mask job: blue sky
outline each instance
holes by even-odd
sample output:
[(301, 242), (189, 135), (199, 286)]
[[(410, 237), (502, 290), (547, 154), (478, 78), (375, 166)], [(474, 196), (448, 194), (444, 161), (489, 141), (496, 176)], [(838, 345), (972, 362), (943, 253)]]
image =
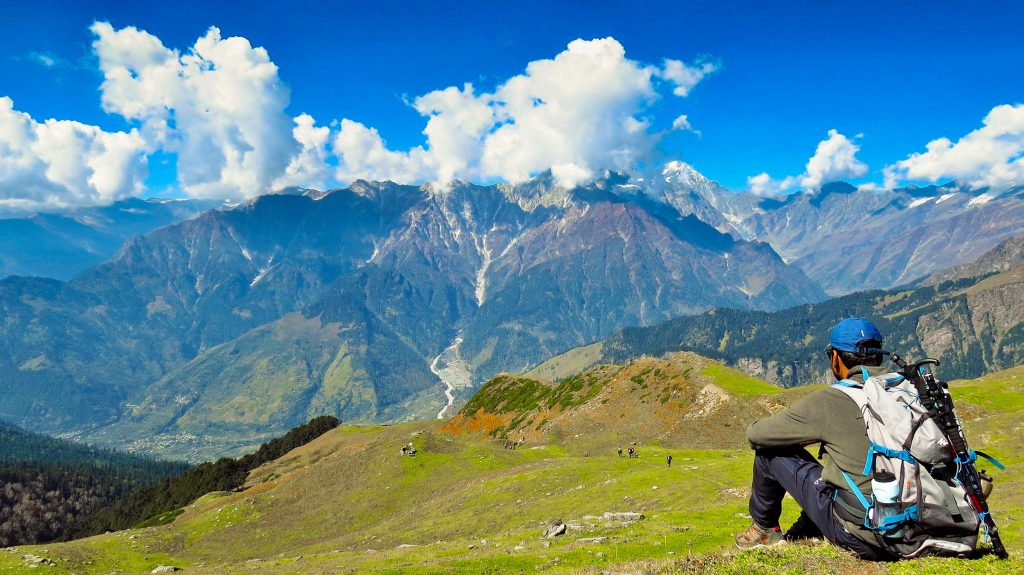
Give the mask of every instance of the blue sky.
[[(7, 3), (0, 27), (0, 95), (13, 99), (13, 108), (41, 123), (48, 118), (73, 120), (111, 131), (126, 131), (142, 123), (101, 109), (101, 74), (90, 28), (95, 21), (109, 22), (115, 30), (134, 25), (183, 54), (214, 25), (224, 38), (239, 36), (266, 50), (289, 94), (287, 115), (311, 114), (318, 127), (345, 118), (374, 129), (398, 153), (423, 144), (426, 118), (409, 105), (414, 97), (470, 82), (477, 93), (492, 92), (535, 60), (556, 58), (572, 40), (613, 37), (625, 50), (625, 58), (641, 65), (660, 66), (667, 57), (691, 65), (710, 60), (716, 67), (683, 97), (672, 96), (670, 84), (636, 114), (649, 120), (655, 149), (644, 153), (645, 160), (682, 159), (732, 189), (746, 189), (749, 177), (766, 172), (778, 181), (787, 176), (798, 180), (818, 144), (834, 129), (856, 147), (856, 159), (865, 169), (848, 171), (856, 182), (882, 182), (882, 169), (924, 150), (927, 143), (943, 136), (955, 142), (976, 129), (994, 107), (1024, 102), (1024, 42), (1021, 38), (1024, 12), (1021, 3), (909, 2), (777, 2), (528, 2), (471, 4), (464, 2), (270, 2), (240, 3), (58, 2), (43, 0)], [(150, 148), (146, 183), (151, 192), (176, 188), (174, 153)], [(662, 133), (683, 113), (694, 129)], [(915, 173), (942, 176), (943, 172), (907, 170), (903, 181), (917, 180)]]

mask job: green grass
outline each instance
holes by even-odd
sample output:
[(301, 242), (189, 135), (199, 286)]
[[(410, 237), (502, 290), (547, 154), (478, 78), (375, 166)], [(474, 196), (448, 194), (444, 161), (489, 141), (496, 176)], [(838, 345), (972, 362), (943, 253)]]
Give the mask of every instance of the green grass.
[(980, 407), (988, 411), (1003, 412), (1019, 412), (1024, 411), (1024, 366), (1022, 366), (973, 380), (952, 382), (951, 387), (951, 394), (955, 403), (962, 402)]
[[(478, 574), (639, 572), (652, 574), (739, 573), (806, 573), (924, 575), (944, 573), (1021, 573), (1024, 569), (1024, 433), (1024, 410), (1017, 409), (1014, 372), (987, 381), (955, 383), (953, 396), (966, 407), (982, 410), (967, 423), (971, 444), (1005, 459), (1009, 471), (997, 472), (992, 507), (1014, 559), (1004, 563), (989, 558), (973, 561), (931, 559), (885, 565), (864, 563), (829, 545), (792, 545), (765, 551), (736, 552), (731, 538), (750, 523), (746, 513), (752, 455), (748, 449), (693, 449), (641, 437), (640, 459), (619, 458), (612, 450), (587, 456), (593, 438), (566, 438), (507, 451), (500, 442), (432, 433), (434, 421), (390, 426), (341, 427), (257, 471), (244, 492), (208, 494), (188, 507), (172, 523), (66, 543), (0, 551), (0, 573), (146, 573), (159, 564), (184, 566), (189, 574), (253, 573), (290, 574), (304, 573)], [(700, 373), (734, 394), (754, 395), (776, 389), (763, 383), (754, 387), (728, 370), (711, 368)], [(539, 535), (553, 518), (580, 527), (544, 544)], [(634, 523), (608, 522), (599, 517), (606, 511), (637, 511), (646, 517)], [(54, 559), (58, 566), (29, 569), (20, 557), (30, 553)], [(783, 525), (795, 520), (797, 505), (786, 499)], [(398, 456), (399, 448), (411, 441), (419, 452), (415, 457)], [(571, 396), (589, 393), (587, 379)], [(667, 452), (675, 457), (671, 469), (664, 464)], [(593, 536), (606, 538), (603, 542), (584, 542)]]
[(781, 389), (768, 383), (750, 376), (738, 370), (716, 363), (711, 363), (700, 369), (700, 374), (709, 379), (715, 384), (736, 396), (745, 397), (779, 393)]

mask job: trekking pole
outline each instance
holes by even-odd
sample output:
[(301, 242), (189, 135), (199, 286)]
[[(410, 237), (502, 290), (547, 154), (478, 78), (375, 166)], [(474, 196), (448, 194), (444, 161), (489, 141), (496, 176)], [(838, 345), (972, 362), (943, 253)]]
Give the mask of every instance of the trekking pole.
[(995, 555), (1001, 559), (1008, 559), (1008, 553), (1002, 543), (997, 526), (990, 512), (987, 501), (982, 494), (981, 479), (974, 463), (978, 454), (969, 448), (961, 425), (955, 414), (953, 402), (946, 382), (936, 380), (931, 369), (932, 365), (939, 366), (939, 360), (930, 357), (913, 363), (908, 363), (896, 354), (892, 354), (891, 359), (901, 370), (902, 375), (913, 383), (918, 392), (920, 400), (932, 419), (939, 425), (949, 442), (958, 466), (957, 477), (967, 492), (968, 500), (984, 525), (991, 542)]

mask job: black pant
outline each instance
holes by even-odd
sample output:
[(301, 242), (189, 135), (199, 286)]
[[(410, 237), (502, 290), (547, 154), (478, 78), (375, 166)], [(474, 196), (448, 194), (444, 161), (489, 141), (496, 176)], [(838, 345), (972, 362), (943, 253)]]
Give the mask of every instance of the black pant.
[(783, 497), (788, 492), (798, 503), (809, 518), (818, 526), (825, 538), (832, 543), (851, 550), (863, 559), (872, 560), (890, 560), (892, 556), (880, 549), (867, 544), (847, 531), (834, 515), (832, 511), (834, 488), (821, 479), (822, 466), (802, 448), (783, 449), (760, 449), (755, 452), (752, 489), (749, 505), (749, 511), (755, 523), (763, 527), (772, 527), (778, 525), (781, 514)]

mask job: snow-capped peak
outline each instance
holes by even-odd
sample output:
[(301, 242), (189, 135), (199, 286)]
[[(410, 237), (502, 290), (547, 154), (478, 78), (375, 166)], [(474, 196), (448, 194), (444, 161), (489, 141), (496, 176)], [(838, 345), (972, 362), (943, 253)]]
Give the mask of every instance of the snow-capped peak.
[(675, 182), (691, 188), (698, 188), (706, 186), (711, 182), (707, 178), (690, 165), (683, 161), (675, 160), (665, 164), (662, 170), (662, 174), (665, 178), (665, 181), (669, 183)]

